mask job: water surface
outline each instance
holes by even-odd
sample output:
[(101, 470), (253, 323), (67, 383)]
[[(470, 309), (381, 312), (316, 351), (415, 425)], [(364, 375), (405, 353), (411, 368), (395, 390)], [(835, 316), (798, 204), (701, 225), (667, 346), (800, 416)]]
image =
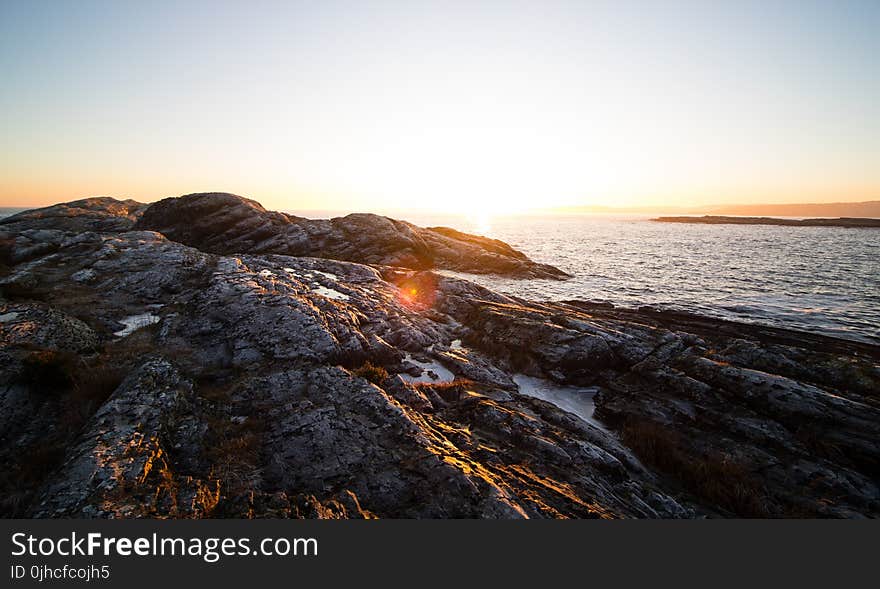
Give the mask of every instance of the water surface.
[(418, 224), (446, 224), (465, 231), (480, 232), (507, 242), (537, 261), (553, 264), (574, 276), (570, 281), (515, 280), (489, 276), (468, 276), (497, 291), (533, 299), (607, 301), (625, 307), (649, 306), (689, 311), (722, 318), (800, 329), (880, 344), (880, 228), (792, 227), (757, 225), (715, 225), (658, 223), (645, 216), (575, 216), (513, 217), (487, 220), (412, 216)]

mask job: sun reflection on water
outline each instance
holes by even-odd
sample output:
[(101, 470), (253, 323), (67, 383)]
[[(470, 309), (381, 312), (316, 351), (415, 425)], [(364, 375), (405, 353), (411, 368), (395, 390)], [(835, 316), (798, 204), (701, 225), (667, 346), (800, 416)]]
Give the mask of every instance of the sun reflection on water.
[(466, 216), (466, 220), (470, 227), (472, 232), (480, 235), (487, 236), (491, 233), (492, 226), (491, 223), (491, 215), (487, 212), (481, 211), (472, 213)]

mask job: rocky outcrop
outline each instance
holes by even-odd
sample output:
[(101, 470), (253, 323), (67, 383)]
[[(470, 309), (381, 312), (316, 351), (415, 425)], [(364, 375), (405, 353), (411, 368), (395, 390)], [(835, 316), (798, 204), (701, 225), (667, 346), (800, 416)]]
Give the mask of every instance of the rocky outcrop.
[[(0, 278), (0, 458), (8, 467), (0, 478), (3, 515), (42, 517), (532, 517), (877, 516), (880, 512), (880, 366), (877, 346), (683, 315), (571, 303), (539, 303), (501, 295), (465, 280), (416, 269), (262, 251), (267, 239), (242, 238), (235, 255), (222, 252), (222, 244), (195, 218), (159, 232), (144, 229), (146, 213), (135, 230), (51, 231), (51, 218), (3, 225), (17, 245), (20, 232), (52, 247), (9, 265)], [(263, 211), (261, 223), (284, 230), (297, 219)], [(486, 251), (504, 246), (474, 240)], [(204, 201), (205, 212), (225, 208)]]
[(150, 206), (137, 223), (139, 228), (161, 232), (170, 239), (207, 251), (220, 254), (246, 253), (320, 257), (371, 264), (422, 269), (434, 268), (482, 274), (493, 273), (526, 278), (566, 278), (565, 273), (549, 265), (535, 263), (503, 242), (443, 228), (426, 229), (404, 222), (372, 214), (354, 214), (327, 220), (312, 220), (266, 210), (257, 202), (226, 193), (203, 193), (162, 200)]
[(137, 219), (149, 205), (129, 199), (122, 201), (109, 197), (93, 197), (36, 209), (28, 210), (0, 220), (0, 224), (32, 223), (47, 231), (104, 231), (109, 232), (130, 230)]
[(321, 257), (369, 264), (417, 269), (438, 269), (480, 274), (497, 274), (520, 278), (566, 279), (568, 275), (555, 267), (535, 262), (503, 242), (446, 228), (421, 228), (408, 223), (373, 214), (354, 214), (327, 220), (313, 220), (265, 210), (258, 202), (227, 193), (203, 193), (165, 199), (149, 205), (130, 200), (120, 201), (106, 197), (85, 199), (24, 212), (0, 220), (0, 262), (20, 263), (57, 250), (65, 239), (75, 238), (74, 234), (95, 232), (104, 233), (144, 230), (159, 232), (175, 241), (217, 254), (274, 254)]

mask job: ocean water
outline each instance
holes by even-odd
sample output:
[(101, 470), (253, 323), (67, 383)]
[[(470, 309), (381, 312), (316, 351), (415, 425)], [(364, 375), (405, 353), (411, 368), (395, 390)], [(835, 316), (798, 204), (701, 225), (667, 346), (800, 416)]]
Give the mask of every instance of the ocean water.
[(880, 344), (880, 229), (738, 225), (670, 224), (651, 221), (649, 216), (559, 216), (474, 219), (409, 215), (419, 225), (444, 224), (506, 241), (535, 260), (552, 264), (575, 276), (570, 281), (516, 280), (487, 276), (468, 277), (497, 291), (537, 300), (569, 300), (606, 301), (622, 307), (650, 306), (687, 311), (729, 319), (804, 330)]
[(13, 207), (0, 207), (0, 219), (9, 216), (16, 214), (28, 209), (25, 208)]

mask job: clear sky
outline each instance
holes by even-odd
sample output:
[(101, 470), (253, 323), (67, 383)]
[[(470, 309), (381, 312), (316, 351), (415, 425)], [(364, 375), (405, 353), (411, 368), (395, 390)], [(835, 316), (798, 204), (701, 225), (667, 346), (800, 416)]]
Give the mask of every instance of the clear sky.
[(576, 204), (622, 206), (771, 202), (855, 201), (880, 198), (880, 1), (649, 2), (449, 1), (122, 2), (0, 1), (0, 206), (39, 205), (98, 194), (149, 200), (198, 191), (229, 191), (255, 198), (270, 208), (363, 210), (422, 209), (469, 213)]

